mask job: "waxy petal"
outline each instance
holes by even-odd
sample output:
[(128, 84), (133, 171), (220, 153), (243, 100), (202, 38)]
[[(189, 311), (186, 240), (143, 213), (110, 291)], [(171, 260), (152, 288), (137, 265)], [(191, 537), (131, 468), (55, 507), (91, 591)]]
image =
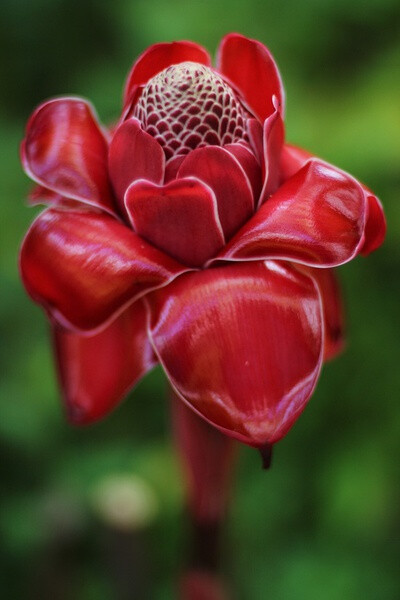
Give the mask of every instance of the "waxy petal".
[(28, 198), (28, 204), (33, 205), (43, 204), (50, 205), (59, 204), (62, 198), (61, 195), (45, 187), (40, 185), (36, 185), (29, 193)]
[(304, 408), (315, 386), (322, 361), (323, 333), (320, 299), (314, 282), (288, 264), (269, 261), (230, 265), (183, 275), (165, 289), (149, 294), (146, 298), (151, 312), (150, 335), (156, 352), (174, 388), (191, 407), (208, 421), (229, 435), (252, 446), (261, 447), (276, 442), (286, 433)]
[[(378, 248), (383, 243), (386, 233), (386, 221), (382, 205), (379, 200), (368, 187), (361, 183), (360, 184), (366, 198), (367, 208), (367, 216), (364, 233), (365, 238), (364, 243), (360, 249), (360, 254), (365, 256)], [(283, 181), (291, 177), (315, 156), (301, 148), (288, 144), (284, 146), (281, 157), (281, 175)], [(335, 169), (340, 173), (344, 172), (331, 165), (331, 168)]]
[(155, 246), (180, 262), (195, 267), (200, 267), (223, 247), (225, 241), (218, 215), (215, 197), (211, 190), (195, 179), (177, 179), (164, 186), (158, 186), (145, 181), (139, 181), (131, 185), (126, 194), (126, 208), (133, 227), (136, 232)]
[(224, 37), (218, 51), (217, 69), (231, 82), (235, 85), (243, 97), (245, 102), (258, 119), (262, 122), (274, 112), (273, 95), (277, 98), (282, 114), (284, 113), (284, 93), (282, 81), (276, 64), (269, 50), (262, 43), (234, 33)]
[(82, 210), (82, 204), (80, 201), (69, 198), (56, 193), (42, 186), (38, 185), (33, 188), (28, 197), (28, 203), (32, 205), (45, 204), (50, 207), (56, 208), (69, 209)]
[(154, 138), (142, 130), (139, 122), (136, 118), (131, 118), (120, 125), (117, 129), (110, 144), (109, 153), (109, 174), (120, 206), (125, 212), (124, 199), (125, 193), (130, 184), (136, 180), (145, 179), (154, 183), (161, 184), (164, 176), (165, 158), (162, 148)]
[(364, 256), (366, 256), (378, 248), (383, 243), (386, 233), (386, 221), (382, 205), (377, 197), (364, 186), (363, 187), (367, 198), (368, 206), (368, 215), (365, 230), (365, 240), (360, 252)]
[(253, 211), (253, 196), (251, 187), (248, 179), (238, 160), (222, 147), (214, 146), (209, 146), (191, 151), (181, 165), (178, 171), (178, 177), (195, 177), (210, 187), (216, 196), (219, 217), (226, 239), (230, 238), (249, 217)]
[(235, 452), (233, 440), (208, 423), (187, 406), (173, 391), (171, 397), (171, 404), (174, 429), (175, 441), (185, 477), (187, 500), (192, 519), (199, 523), (219, 523), (224, 517), (228, 503)]
[(25, 171), (33, 180), (57, 194), (95, 206), (113, 214), (115, 208), (108, 177), (107, 156), (108, 144), (90, 105), (85, 100), (69, 98), (61, 98), (46, 102), (37, 108), (28, 122), (25, 138), (21, 147), (21, 157)]
[(282, 149), (280, 160), (280, 165), (281, 181), (284, 182), (300, 170), (311, 158), (315, 158), (315, 156), (303, 149), (290, 144), (285, 144)]
[(330, 360), (336, 357), (343, 350), (345, 343), (345, 329), (343, 305), (341, 292), (339, 284), (333, 269), (323, 269), (306, 267), (302, 266), (301, 271), (313, 278), (319, 289), (321, 296), (323, 309), (324, 327), (324, 360)]
[(146, 83), (151, 78), (169, 66), (187, 61), (199, 63), (207, 66), (211, 66), (211, 60), (209, 54), (202, 46), (190, 41), (176, 41), (169, 43), (162, 43), (154, 44), (143, 52), (135, 62), (129, 74), (126, 85), (124, 95), (124, 105), (131, 101), (135, 88)]
[(180, 166), (185, 158), (185, 155), (178, 155), (173, 157), (167, 161), (164, 176), (164, 183), (166, 184), (173, 180), (177, 178), (178, 171)]
[(266, 119), (263, 126), (263, 161), (264, 159), (263, 169), (264, 183), (260, 198), (260, 205), (266, 201), (272, 193), (276, 191), (279, 186), (281, 177), (280, 168), (280, 162), (284, 139), (284, 126), (280, 111), (277, 107), (273, 114)]
[(366, 203), (362, 188), (354, 179), (322, 162), (311, 160), (279, 189), (258, 211), (228, 244), (220, 254), (220, 258), (232, 260), (243, 260), (275, 258), (285, 259), (313, 266), (336, 266), (352, 259), (357, 253), (362, 242), (366, 215)]
[(260, 164), (264, 169), (264, 162), (263, 139), (263, 126), (257, 119), (253, 118), (249, 118), (247, 121), (247, 127), (250, 144), (255, 155)]
[(97, 421), (111, 412), (121, 401), (129, 390), (139, 381), (142, 376), (156, 364), (156, 359), (148, 338), (146, 328), (146, 311), (140, 299), (129, 307), (107, 326), (99, 332), (92, 335), (84, 335), (69, 331), (56, 324), (53, 329), (57, 368), (66, 409), (69, 419), (76, 424), (87, 424)]
[(21, 271), (24, 284), (30, 296), (47, 310), (61, 323), (79, 330), (94, 330), (132, 301), (149, 290), (164, 285), (186, 269), (141, 239), (131, 230), (105, 213), (86, 211), (48, 209), (35, 220), (25, 237), (21, 250)]
[(249, 146), (241, 143), (234, 143), (230, 144), (227, 144), (223, 147), (230, 152), (239, 162), (243, 169), (250, 183), (253, 193), (254, 206), (257, 206), (262, 186), (262, 179), (261, 168), (254, 154)]

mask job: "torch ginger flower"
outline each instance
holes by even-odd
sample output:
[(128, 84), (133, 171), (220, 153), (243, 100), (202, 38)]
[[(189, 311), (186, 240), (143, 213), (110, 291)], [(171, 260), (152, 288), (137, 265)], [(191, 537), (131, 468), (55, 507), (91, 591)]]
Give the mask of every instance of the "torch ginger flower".
[(44, 308), (52, 324), (60, 379), (69, 417), (74, 423), (90, 423), (109, 413), (146, 372), (159, 361), (178, 397), (221, 432), (259, 449), (277, 442), (286, 434), (305, 407), (315, 387), (323, 361), (336, 355), (342, 344), (342, 320), (340, 298), (332, 268), (379, 247), (386, 233), (382, 207), (373, 193), (347, 173), (284, 141), (284, 93), (278, 69), (266, 46), (237, 34), (229, 34), (221, 41), (215, 69), (205, 48), (188, 41), (156, 44), (144, 52), (133, 66), (127, 81), (121, 118), (111, 132), (102, 127), (88, 102), (78, 98), (59, 98), (44, 103), (31, 115), (22, 147), (22, 161), (26, 172), (37, 184), (30, 200), (49, 205), (33, 223), (24, 240), (20, 259), (22, 278), (29, 295)]

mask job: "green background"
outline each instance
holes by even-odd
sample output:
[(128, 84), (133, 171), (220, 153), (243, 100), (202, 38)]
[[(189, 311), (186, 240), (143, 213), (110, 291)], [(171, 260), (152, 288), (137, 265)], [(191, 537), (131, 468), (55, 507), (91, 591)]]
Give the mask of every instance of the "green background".
[[(308, 408), (286, 438), (276, 446), (272, 471), (262, 472), (256, 451), (241, 448), (233, 500), (225, 535), (225, 575), (235, 600), (396, 600), (400, 595), (397, 567), (399, 562), (400, 336), (399, 301), (400, 281), (400, 125), (399, 120), (400, 6), (397, 0), (232, 1), (134, 0), (2, 0), (0, 25), (1, 313), (0, 443), (1, 447), (0, 554), (1, 598), (88, 600), (136, 598), (174, 599), (175, 580), (185, 554), (182, 496), (176, 463), (171, 447), (162, 371), (151, 373), (117, 410), (101, 424), (85, 429), (74, 429), (65, 422), (59, 404), (45, 317), (25, 294), (17, 274), (17, 253), (22, 236), (38, 209), (28, 209), (23, 201), (30, 186), (19, 165), (18, 147), (29, 112), (44, 98), (60, 94), (85, 96), (93, 102), (104, 124), (118, 118), (123, 80), (136, 55), (153, 42), (186, 38), (202, 43), (214, 53), (221, 36), (233, 30), (261, 40), (271, 49), (281, 70), (287, 94), (287, 138), (359, 177), (381, 197), (389, 220), (385, 246), (367, 259), (360, 258), (339, 269), (347, 308), (348, 340), (345, 354), (323, 368), (321, 379)], [(147, 527), (118, 534), (94, 507), (97, 488), (114, 475), (134, 473), (149, 485), (159, 508)], [(138, 571), (146, 591), (134, 594), (129, 577)]]

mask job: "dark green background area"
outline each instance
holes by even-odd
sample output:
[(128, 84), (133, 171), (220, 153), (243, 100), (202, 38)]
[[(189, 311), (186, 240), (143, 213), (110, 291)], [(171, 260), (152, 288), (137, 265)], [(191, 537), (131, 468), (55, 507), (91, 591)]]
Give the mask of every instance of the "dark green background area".
[[(397, 569), (399, 560), (400, 340), (400, 125), (399, 96), (400, 46), (400, 6), (397, 0), (244, 1), (122, 0), (2, 0), (0, 27), (0, 166), (1, 206), (0, 271), (1, 283), (0, 472), (2, 493), (0, 501), (0, 597), (6, 599), (124, 600), (127, 576), (120, 567), (128, 560), (125, 572), (139, 571), (147, 589), (143, 598), (173, 599), (176, 574), (185, 555), (182, 497), (176, 462), (170, 443), (168, 408), (164, 398), (165, 384), (160, 370), (149, 375), (108, 420), (87, 429), (74, 429), (65, 422), (59, 403), (46, 322), (41, 310), (28, 299), (17, 276), (17, 252), (23, 234), (39, 209), (28, 209), (23, 201), (30, 186), (19, 165), (18, 148), (29, 113), (43, 98), (60, 94), (85, 96), (93, 102), (104, 124), (118, 118), (123, 81), (134, 58), (152, 42), (185, 38), (201, 42), (214, 53), (221, 36), (233, 29), (264, 42), (272, 51), (281, 70), (287, 94), (287, 138), (360, 178), (382, 198), (388, 220), (388, 235), (383, 247), (367, 259), (359, 258), (339, 269), (347, 307), (348, 341), (344, 355), (324, 367), (318, 387), (306, 411), (285, 439), (276, 446), (272, 471), (262, 472), (256, 451), (241, 448), (232, 506), (225, 534), (225, 572), (236, 600), (395, 600), (400, 597)], [(114, 474), (136, 474), (153, 489), (159, 511), (147, 528), (118, 535), (94, 509), (95, 490)]]

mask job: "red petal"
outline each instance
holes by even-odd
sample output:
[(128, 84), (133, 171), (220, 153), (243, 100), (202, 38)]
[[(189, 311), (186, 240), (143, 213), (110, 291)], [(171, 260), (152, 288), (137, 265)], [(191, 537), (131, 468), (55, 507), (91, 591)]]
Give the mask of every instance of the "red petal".
[(284, 93), (283, 86), (277, 66), (269, 50), (261, 43), (238, 34), (232, 33), (223, 38), (218, 52), (217, 69), (237, 87), (251, 111), (263, 122), (274, 111), (273, 98), (275, 94), (282, 112), (284, 112)]
[(69, 98), (50, 100), (38, 107), (29, 120), (25, 137), (21, 147), (21, 157), (25, 171), (30, 177), (41, 185), (56, 193), (103, 209), (113, 214), (115, 209), (107, 173), (107, 142), (90, 105), (84, 100)]
[(366, 205), (363, 191), (360, 185), (348, 175), (316, 160), (311, 160), (270, 198), (228, 244), (219, 257), (231, 260), (262, 259), (275, 257), (315, 266), (336, 266), (352, 259), (357, 253), (362, 242), (366, 211)]
[(287, 432), (303, 409), (315, 386), (322, 361), (322, 327), (319, 295), (312, 280), (284, 263), (269, 261), (230, 265), (183, 275), (166, 288), (147, 295), (152, 317), (150, 332), (155, 350), (174, 388), (189, 405), (209, 422), (231, 436), (251, 445), (263, 447), (267, 443), (275, 443)]
[(238, 161), (228, 151), (216, 146), (208, 146), (191, 151), (183, 162), (178, 172), (178, 177), (195, 177), (209, 186), (216, 196), (219, 216), (225, 236), (229, 239), (253, 212), (253, 200), (251, 187), (247, 177)]
[(218, 215), (215, 197), (210, 190), (198, 181), (193, 179), (179, 179), (171, 182), (165, 186), (157, 186), (145, 181), (139, 181), (131, 185), (126, 194), (126, 207), (134, 230), (142, 237), (146, 239), (157, 247), (183, 263), (195, 267), (200, 267), (223, 247), (225, 241)]
[(31, 205), (45, 204), (50, 205), (57, 204), (61, 201), (62, 196), (45, 187), (40, 185), (36, 185), (29, 193), (28, 198), (28, 203)]
[(164, 284), (186, 269), (148, 244), (129, 229), (107, 214), (83, 211), (48, 209), (37, 218), (27, 233), (21, 249), (21, 268), (24, 284), (31, 297), (51, 312), (58, 321), (68, 324), (73, 328), (86, 330), (95, 329), (136, 298), (149, 290)]
[(258, 200), (261, 192), (262, 182), (261, 167), (250, 147), (241, 143), (234, 143), (230, 144), (227, 144), (223, 147), (230, 152), (239, 162), (243, 169), (250, 183), (253, 193), (254, 206), (258, 205)]
[(378, 248), (383, 243), (386, 233), (386, 221), (382, 206), (378, 198), (374, 195), (364, 186), (363, 187), (367, 197), (368, 207), (368, 215), (365, 230), (365, 241), (360, 251), (363, 256), (367, 255)]
[(46, 204), (54, 208), (58, 208), (78, 210), (82, 210), (82, 204), (80, 201), (71, 199), (60, 195), (42, 186), (36, 185), (28, 195), (28, 203), (31, 205)]
[(54, 339), (59, 377), (67, 412), (71, 421), (77, 424), (87, 424), (98, 420), (112, 411), (144, 374), (157, 363), (146, 333), (146, 314), (143, 303), (139, 300), (122, 313), (109, 325), (98, 333), (88, 336), (65, 330), (58, 325), (54, 326)]
[[(386, 233), (386, 221), (382, 205), (377, 197), (364, 184), (360, 183), (364, 193), (368, 207), (367, 214), (367, 218), (364, 231), (365, 239), (364, 243), (360, 250), (360, 254), (365, 256), (375, 250), (383, 243)], [(291, 177), (313, 157), (309, 152), (293, 145), (285, 145), (281, 157), (281, 175), (284, 181)], [(339, 172), (343, 173), (340, 169), (335, 169)]]
[(125, 192), (131, 183), (139, 179), (144, 179), (161, 184), (164, 176), (165, 158), (162, 148), (154, 138), (142, 130), (137, 119), (132, 118), (121, 124), (117, 129), (111, 142), (109, 152), (109, 170), (112, 183), (121, 208), (125, 211), (124, 200)]
[(202, 419), (173, 393), (171, 402), (175, 437), (180, 459), (183, 467), (188, 496), (188, 503), (192, 518), (199, 523), (217, 523), (221, 521), (225, 514), (228, 502), (234, 456), (234, 444), (232, 439), (225, 435)]
[(264, 123), (263, 130), (264, 183), (260, 198), (260, 204), (266, 201), (272, 193), (276, 191), (279, 185), (281, 176), (280, 171), (280, 161), (284, 138), (284, 126), (279, 109), (277, 108), (274, 113), (267, 118)]
[(124, 95), (124, 105), (131, 101), (132, 95), (136, 87), (145, 83), (154, 76), (169, 66), (187, 61), (194, 62), (210, 66), (211, 62), (208, 52), (204, 48), (197, 44), (190, 41), (176, 41), (169, 43), (159, 43), (151, 46), (142, 53), (134, 64), (129, 74), (126, 85)]
[(249, 118), (247, 121), (247, 126), (250, 144), (260, 164), (264, 169), (264, 163), (263, 140), (263, 127), (257, 119), (253, 118)]
[(185, 155), (177, 155), (168, 160), (166, 164), (165, 172), (164, 177), (164, 182), (165, 184), (177, 178), (177, 174), (180, 166), (185, 158)]
[(345, 331), (344, 314), (341, 291), (339, 284), (333, 269), (316, 269), (303, 266), (301, 270), (313, 278), (317, 285), (320, 291), (322, 300), (324, 320), (325, 341), (324, 346), (324, 361), (335, 358), (343, 350), (345, 342), (344, 335)]
[(280, 170), (282, 183), (283, 182), (290, 178), (306, 164), (314, 155), (303, 149), (289, 144), (285, 144), (281, 153)]

